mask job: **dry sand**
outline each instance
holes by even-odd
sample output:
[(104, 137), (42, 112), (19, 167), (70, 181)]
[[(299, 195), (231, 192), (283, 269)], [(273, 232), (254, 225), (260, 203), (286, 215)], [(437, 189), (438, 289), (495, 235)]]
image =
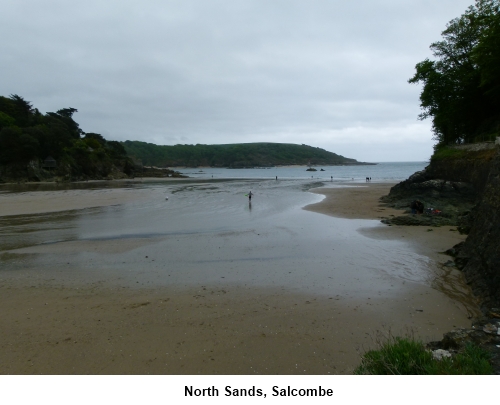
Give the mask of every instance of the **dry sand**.
[(365, 184), (351, 184), (330, 188), (319, 188), (310, 191), (326, 196), (326, 198), (319, 203), (305, 207), (305, 209), (316, 212), (341, 218), (358, 219), (375, 219), (389, 216), (390, 215), (400, 215), (401, 211), (387, 207), (379, 202), (380, 197), (389, 193), (390, 189), (394, 184), (390, 183), (367, 183)]
[[(395, 286), (406, 293), (405, 298), (395, 302), (388, 298), (375, 296), (358, 302), (337, 297), (318, 297), (291, 293), (281, 290), (234, 287), (200, 286), (184, 290), (167, 288), (137, 289), (121, 287), (107, 283), (70, 286), (31, 276), (11, 275), (1, 280), (0, 289), (0, 374), (309, 374), (349, 374), (359, 362), (360, 351), (374, 345), (374, 336), (378, 331), (402, 333), (408, 328), (423, 338), (434, 339), (455, 326), (468, 326), (476, 308), (457, 271), (436, 268), (438, 276), (433, 283), (433, 288), (422, 284), (401, 282)], [(390, 185), (371, 184), (366, 187), (316, 190), (327, 195), (325, 201), (306, 208), (325, 214), (353, 218), (373, 218), (390, 215), (393, 211), (379, 205), (378, 198), (387, 193)], [(438, 261), (444, 261), (439, 253), (463, 238), (447, 228), (433, 228), (385, 227), (379, 230), (361, 230), (370, 238), (411, 238), (417, 249)], [(61, 202), (61, 209), (77, 209), (84, 200), (78, 195)], [(8, 195), (12, 206), (30, 206), (26, 195)], [(117, 203), (114, 189), (111, 194), (93, 200), (92, 204)], [(444, 299), (441, 290), (449, 297)]]

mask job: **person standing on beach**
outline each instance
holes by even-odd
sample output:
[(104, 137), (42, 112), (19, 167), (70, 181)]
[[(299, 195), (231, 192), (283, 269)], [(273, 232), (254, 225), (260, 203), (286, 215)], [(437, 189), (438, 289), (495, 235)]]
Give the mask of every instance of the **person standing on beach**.
[(250, 203), (251, 201), (252, 195), (253, 195), (251, 191), (250, 191), (248, 195), (249, 201)]
[(412, 214), (416, 214), (417, 212), (417, 208), (416, 210), (417, 205), (416, 200), (415, 200), (411, 202), (410, 205), (411, 212)]

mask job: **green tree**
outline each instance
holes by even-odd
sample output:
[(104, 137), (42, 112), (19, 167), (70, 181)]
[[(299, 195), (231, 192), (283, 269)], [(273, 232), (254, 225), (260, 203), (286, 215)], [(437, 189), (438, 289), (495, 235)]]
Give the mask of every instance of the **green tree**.
[(70, 138), (76, 139), (80, 139), (83, 134), (83, 131), (79, 127), (78, 123), (75, 122), (72, 117), (74, 113), (78, 111), (77, 109), (73, 108), (66, 108), (58, 110), (57, 113), (49, 112), (45, 115), (57, 120), (58, 120), (66, 126), (66, 130), (67, 134)]
[(1, 129), (0, 133), (0, 164), (6, 165), (7, 164), (20, 167), (25, 166), (28, 162), (36, 157), (38, 153), (39, 145), (38, 141), (28, 134), (23, 133), (22, 129), (16, 126), (12, 126)]
[[(78, 110), (70, 107), (42, 114), (21, 96), (15, 94), (8, 97), (0, 96), (0, 166), (6, 166), (7, 170), (2, 172), (17, 177), (27, 176), (27, 163), (33, 160), (40, 161), (51, 155), (60, 163), (58, 167), (61, 175), (68, 174), (72, 177), (88, 176), (96, 178), (102, 178), (108, 175), (115, 168), (124, 170), (128, 175), (133, 175), (134, 169), (133, 165), (121, 143), (114, 141), (109, 142), (99, 134), (93, 133), (84, 133), (73, 119), (74, 115)], [(17, 168), (12, 172), (9, 168)]]
[(86, 133), (84, 138), (85, 140), (89, 140), (91, 139), (98, 143), (100, 146), (105, 147), (107, 143), (106, 139), (101, 135), (96, 133)]
[(481, 86), (487, 95), (491, 97), (494, 102), (497, 111), (500, 103), (500, 15), (497, 2), (497, 9), (487, 11), (491, 17), (488, 25), (485, 29), (482, 37), (478, 45), (474, 51), (474, 61), (476, 62), (481, 73)]
[(23, 97), (16, 95), (18, 94), (14, 94), (9, 96), (13, 103), (13, 111), (15, 115), (13, 115), (16, 120), (16, 124), (22, 127), (30, 125), (30, 120), (33, 114), (34, 110), (31, 102), (27, 101)]
[(109, 155), (114, 159), (122, 159), (126, 158), (127, 154), (125, 149), (121, 143), (117, 141), (108, 141), (106, 145), (109, 151)]
[(9, 115), (1, 111), (0, 112), (0, 130), (4, 127), (11, 126), (15, 124), (15, 119)]
[(496, 23), (499, 13), (499, 0), (477, 0), (475, 6), (469, 7), (463, 15), (449, 22), (442, 34), (443, 40), (433, 43), (430, 47), (436, 60), (426, 59), (416, 65), (416, 73), (408, 82), (413, 83), (424, 83), (420, 97), (422, 112), (418, 118), (423, 119), (432, 117), (434, 135), (439, 144), (471, 142), (475, 136), (491, 129), (492, 125), (498, 117), (498, 110), (489, 91), (491, 90), (491, 81), (497, 80), (498, 67), (494, 62), (498, 57), (500, 50), (494, 39)]

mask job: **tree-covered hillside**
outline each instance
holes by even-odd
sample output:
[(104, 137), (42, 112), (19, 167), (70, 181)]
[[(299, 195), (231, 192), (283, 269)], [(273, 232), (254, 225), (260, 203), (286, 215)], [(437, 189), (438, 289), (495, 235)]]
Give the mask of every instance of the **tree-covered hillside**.
[(353, 159), (350, 159), (322, 149), (304, 145), (272, 143), (258, 143), (211, 145), (189, 145), (159, 146), (154, 144), (136, 141), (126, 141), (122, 143), (128, 155), (141, 160), (143, 164), (161, 167), (175, 167), (182, 166), (195, 167), (202, 166), (239, 168), (246, 167), (266, 167), (278, 165), (333, 165), (362, 164)]
[(449, 22), (442, 34), (444, 40), (433, 43), (430, 47), (436, 60), (426, 59), (416, 65), (416, 73), (408, 82), (413, 83), (423, 83), (423, 89), (420, 96), (422, 111), (421, 119), (432, 117), (433, 129), (438, 147), (449, 144), (458, 144), (484, 140), (491, 140), (500, 134), (500, 0), (476, 0), (475, 6), (469, 7), (463, 15)]
[[(6, 97), (0, 96), (0, 180), (14, 180), (19, 179), (42, 180), (59, 176), (67, 180), (95, 178), (106, 178), (112, 171), (116, 175), (124, 172), (128, 175), (133, 174), (133, 165), (122, 145), (116, 141), (108, 141), (98, 134), (83, 132), (72, 116), (78, 111), (74, 108), (64, 108), (57, 111), (43, 114), (28, 101), (17, 95)], [(47, 166), (46, 161), (48, 157), (52, 163)]]

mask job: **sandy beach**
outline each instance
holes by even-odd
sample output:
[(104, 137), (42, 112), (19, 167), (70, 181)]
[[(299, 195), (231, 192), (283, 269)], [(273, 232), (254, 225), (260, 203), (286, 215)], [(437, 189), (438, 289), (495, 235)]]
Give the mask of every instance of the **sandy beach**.
[[(374, 336), (381, 332), (398, 334), (410, 332), (424, 339), (439, 339), (441, 335), (454, 327), (468, 326), (477, 309), (458, 271), (438, 265), (448, 259), (440, 253), (464, 238), (448, 227), (430, 229), (411, 227), (368, 226), (357, 231), (370, 240), (405, 240), (421, 255), (427, 256), (433, 273), (427, 282), (416, 282), (410, 278), (383, 276), (369, 293), (330, 294), (302, 291), (278, 285), (259, 287), (210, 281), (180, 285), (125, 285), (107, 279), (69, 282), (67, 276), (59, 278), (53, 274), (65, 274), (65, 264), (56, 261), (56, 255), (63, 254), (71, 258), (96, 250), (118, 264), (125, 251), (156, 243), (166, 237), (101, 241), (73, 241), (38, 247), (10, 248), (0, 253), (1, 275), (0, 304), (3, 309), (0, 321), (0, 374), (349, 374), (359, 362), (361, 352), (374, 345)], [(22, 193), (0, 195), (1, 218), (6, 222), (5, 216), (64, 211), (142, 201), (144, 190), (112, 189), (90, 197), (81, 189), (34, 195)], [(314, 217), (331, 216), (348, 219), (375, 219), (400, 213), (380, 205), (378, 198), (387, 193), (391, 184), (374, 184), (360, 186), (316, 189), (326, 199), (306, 207)], [(54, 263), (54, 272), (49, 277), (28, 266), (33, 255), (41, 255)], [(221, 234), (220, 239), (229, 243), (228, 234)], [(26, 266), (15, 263), (25, 260)]]
[[(340, 218), (357, 219), (380, 219), (388, 217), (401, 215), (403, 211), (388, 207), (384, 204), (379, 202), (380, 197), (388, 194), (394, 184), (386, 183), (369, 183), (365, 185), (353, 184), (349, 187), (313, 189), (312, 192), (324, 195), (325, 199), (319, 203), (304, 207), (307, 210)], [(465, 240), (465, 236), (459, 234), (455, 227), (443, 226), (434, 228), (414, 226), (387, 226), (376, 229), (362, 230), (360, 231), (367, 236), (377, 238), (397, 239), (408, 238), (417, 250), (439, 262), (449, 260), (441, 253), (458, 243)]]

